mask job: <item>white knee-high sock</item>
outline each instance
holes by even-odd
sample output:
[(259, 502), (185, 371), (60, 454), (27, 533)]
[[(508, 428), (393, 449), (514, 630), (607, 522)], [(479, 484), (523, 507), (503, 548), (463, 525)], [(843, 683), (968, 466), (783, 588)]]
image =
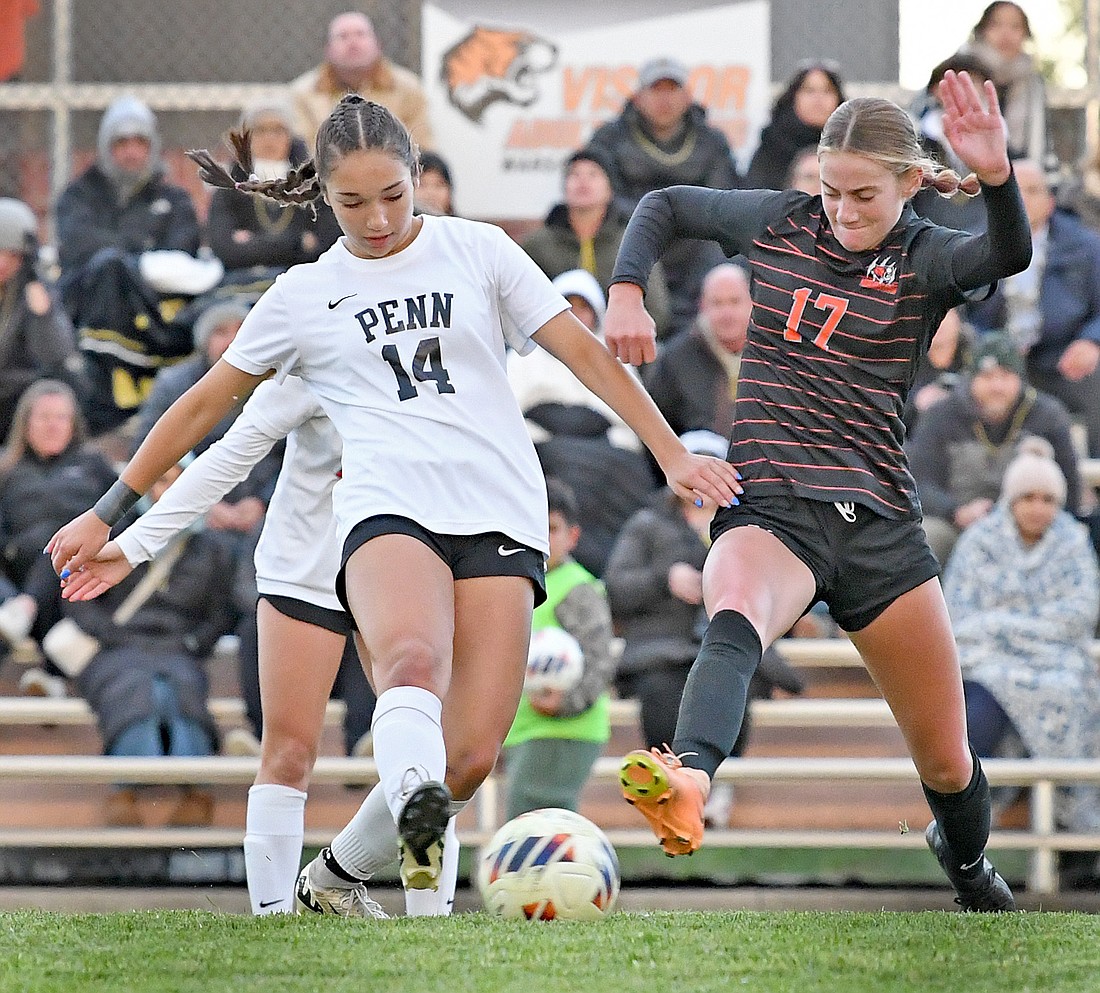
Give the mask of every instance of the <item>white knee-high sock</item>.
[(467, 801), (451, 801), (451, 816), (444, 839), (444, 850), (438, 889), (434, 891), (430, 890), (405, 890), (407, 916), (449, 916), (453, 909), (456, 889), (460, 850), (456, 827), (457, 815), (464, 807)]
[(443, 781), (446, 771), (446, 751), (441, 724), (442, 701), (436, 695), (425, 689), (413, 686), (398, 686), (385, 691), (378, 697), (372, 724), (374, 754), (381, 786), (395, 822), (403, 807), (409, 790), (424, 781)]
[[(383, 788), (378, 784), (370, 791), (359, 809), (331, 843), (330, 850), (337, 864), (348, 874), (362, 880), (368, 879), (377, 871), (397, 861), (398, 855), (398, 840), (395, 822), (388, 806)], [(346, 888), (354, 885), (326, 871), (321, 863), (315, 863), (310, 875), (318, 885), (327, 888)]]
[(276, 784), (252, 785), (248, 793), (244, 847), (247, 884), (253, 914), (294, 913), (294, 888), (300, 866), (304, 832), (304, 808), (307, 794), (288, 786)]

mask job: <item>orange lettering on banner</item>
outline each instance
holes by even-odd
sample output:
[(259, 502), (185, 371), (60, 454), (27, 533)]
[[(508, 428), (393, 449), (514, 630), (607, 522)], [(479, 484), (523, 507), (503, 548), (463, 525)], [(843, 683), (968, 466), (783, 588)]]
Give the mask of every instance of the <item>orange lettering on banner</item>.
[(562, 74), (562, 101), (564, 113), (570, 114), (578, 112), (586, 104), (590, 113), (600, 118), (620, 112), (624, 103), (632, 94), (636, 86), (636, 69), (632, 66), (627, 65), (613, 68), (605, 66), (590, 66), (579, 69), (575, 67), (565, 67)]
[(545, 119), (538, 118), (530, 120), (516, 120), (509, 133), (505, 146), (510, 149), (533, 148), (553, 148), (572, 149), (580, 146), (582, 142), (582, 130), (581, 121), (574, 119)]
[(695, 68), (691, 73), (688, 86), (697, 101), (711, 111), (717, 111), (729, 109), (744, 110), (747, 90), (751, 75), (749, 70), (742, 66), (728, 66), (720, 68), (712, 66), (704, 65)]
[(580, 73), (579, 80), (573, 67), (568, 66), (563, 69), (562, 77), (563, 95), (563, 108), (566, 113), (575, 113), (579, 108), (589, 87), (591, 79), (602, 70), (586, 67)]

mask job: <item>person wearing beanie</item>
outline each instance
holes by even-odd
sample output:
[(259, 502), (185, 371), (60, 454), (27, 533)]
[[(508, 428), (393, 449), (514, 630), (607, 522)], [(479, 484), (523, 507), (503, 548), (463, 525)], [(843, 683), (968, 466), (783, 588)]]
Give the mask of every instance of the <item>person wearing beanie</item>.
[(91, 434), (99, 436), (118, 428), (134, 413), (147, 393), (158, 368), (179, 359), (187, 350), (189, 331), (173, 327), (171, 319), (184, 297), (208, 290), (223, 274), (220, 263), (213, 269), (195, 258), (200, 246), (200, 226), (190, 193), (166, 179), (160, 157), (160, 139), (153, 111), (136, 97), (125, 95), (110, 104), (100, 121), (95, 162), (65, 187), (55, 207), (61, 298), (76, 329), (79, 347), (84, 353), (89, 386), (83, 407)]
[[(1096, 555), (1086, 529), (1064, 507), (1068, 487), (1062, 471), (1050, 457), (1048, 444), (1029, 438), (1005, 471), (1000, 498), (989, 514), (962, 533), (944, 573), (943, 586), (958, 647), (963, 676), (969, 738), (978, 756), (1019, 756), (1084, 759), (1100, 759), (1100, 677), (1089, 649), (1097, 625), (1100, 584)], [(1092, 785), (1057, 789), (1054, 813), (1061, 828), (1089, 833), (1100, 828), (1100, 791)], [(1063, 887), (1071, 887), (1084, 880), (1096, 886), (1096, 852), (1062, 855)]]
[(112, 248), (133, 256), (153, 249), (176, 249), (195, 255), (200, 245), (200, 230), (194, 206), (188, 191), (165, 181), (160, 156), (161, 144), (155, 116), (148, 106), (133, 96), (121, 96), (106, 109), (99, 125), (96, 160), (63, 190), (56, 208), (59, 262), (67, 283), (103, 249)]
[(65, 311), (55, 299), (50, 286), (37, 271), (37, 218), (27, 204), (15, 198), (0, 198), (0, 437), (6, 437), (19, 397), (32, 382), (39, 379), (60, 379), (81, 393), (81, 363), (76, 350), (74, 332)]
[(924, 528), (933, 551), (941, 565), (947, 561), (960, 534), (991, 511), (1001, 491), (1005, 471), (1023, 438), (1034, 435), (1051, 444), (1054, 458), (1066, 480), (1068, 505), (1072, 511), (1079, 508), (1082, 493), (1076, 451), (1072, 440), (1070, 415), (1058, 400), (1028, 385), (1024, 377), (1024, 358), (1009, 338), (1001, 333), (982, 336), (972, 348), (968, 372), (946, 396), (923, 412), (905, 446), (922, 505)]
[[(522, 242), (522, 247), (551, 280), (569, 270), (580, 269), (590, 273), (599, 283), (605, 297), (614, 267), (615, 259), (630, 213), (614, 200), (611, 178), (611, 159), (603, 149), (588, 147), (575, 152), (564, 162), (564, 199), (552, 207), (541, 226), (532, 231)], [(649, 278), (645, 302), (655, 321), (660, 338), (670, 332), (668, 291), (662, 265), (658, 262)]]
[[(340, 233), (331, 209), (326, 203), (318, 204), (315, 212), (304, 206), (293, 205), (283, 206), (257, 200), (242, 191), (218, 188), (213, 191), (206, 226), (207, 242), (216, 257), (221, 260), (231, 281), (238, 276), (251, 285), (261, 280), (270, 281), (292, 265), (315, 260), (336, 241)], [(243, 110), (237, 129), (251, 135), (252, 173), (262, 179), (283, 178), (311, 157), (312, 151), (307, 142), (294, 130), (295, 118), (291, 107), (276, 97), (253, 102)], [(234, 166), (234, 179), (243, 180), (248, 178), (239, 166)]]

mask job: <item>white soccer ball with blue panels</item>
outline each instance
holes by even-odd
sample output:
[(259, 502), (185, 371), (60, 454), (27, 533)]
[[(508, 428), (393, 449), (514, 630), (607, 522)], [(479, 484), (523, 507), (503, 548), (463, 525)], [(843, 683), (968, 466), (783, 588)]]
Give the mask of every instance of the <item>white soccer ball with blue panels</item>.
[(565, 630), (557, 627), (546, 627), (535, 631), (532, 635), (523, 689), (532, 694), (548, 689), (566, 692), (575, 687), (582, 677), (584, 669), (584, 656), (579, 642)]
[(537, 920), (600, 920), (613, 911), (620, 888), (620, 874), (617, 854), (601, 829), (580, 814), (560, 808), (544, 808), (517, 816), (500, 828), (483, 851), (478, 870), (478, 885), (486, 911), (498, 917)]

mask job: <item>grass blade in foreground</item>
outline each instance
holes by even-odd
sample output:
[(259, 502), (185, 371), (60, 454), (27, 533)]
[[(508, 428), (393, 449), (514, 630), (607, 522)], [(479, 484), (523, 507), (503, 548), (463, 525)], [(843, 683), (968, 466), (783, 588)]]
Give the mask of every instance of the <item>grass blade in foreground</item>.
[(265, 918), (187, 911), (91, 915), (68, 915), (28, 911), (0, 914), (0, 990), (33, 993), (240, 993), (274, 989), (284, 993), (426, 993), (451, 989), (465, 993), (592, 993), (597, 990), (702, 993), (750, 990), (772, 993), (897, 993), (1057, 991), (1067, 993), (1097, 990), (1100, 916), (1038, 912), (988, 917), (955, 913), (620, 913), (599, 924), (509, 922), (471, 913), (444, 919), (369, 921), (284, 917)]

